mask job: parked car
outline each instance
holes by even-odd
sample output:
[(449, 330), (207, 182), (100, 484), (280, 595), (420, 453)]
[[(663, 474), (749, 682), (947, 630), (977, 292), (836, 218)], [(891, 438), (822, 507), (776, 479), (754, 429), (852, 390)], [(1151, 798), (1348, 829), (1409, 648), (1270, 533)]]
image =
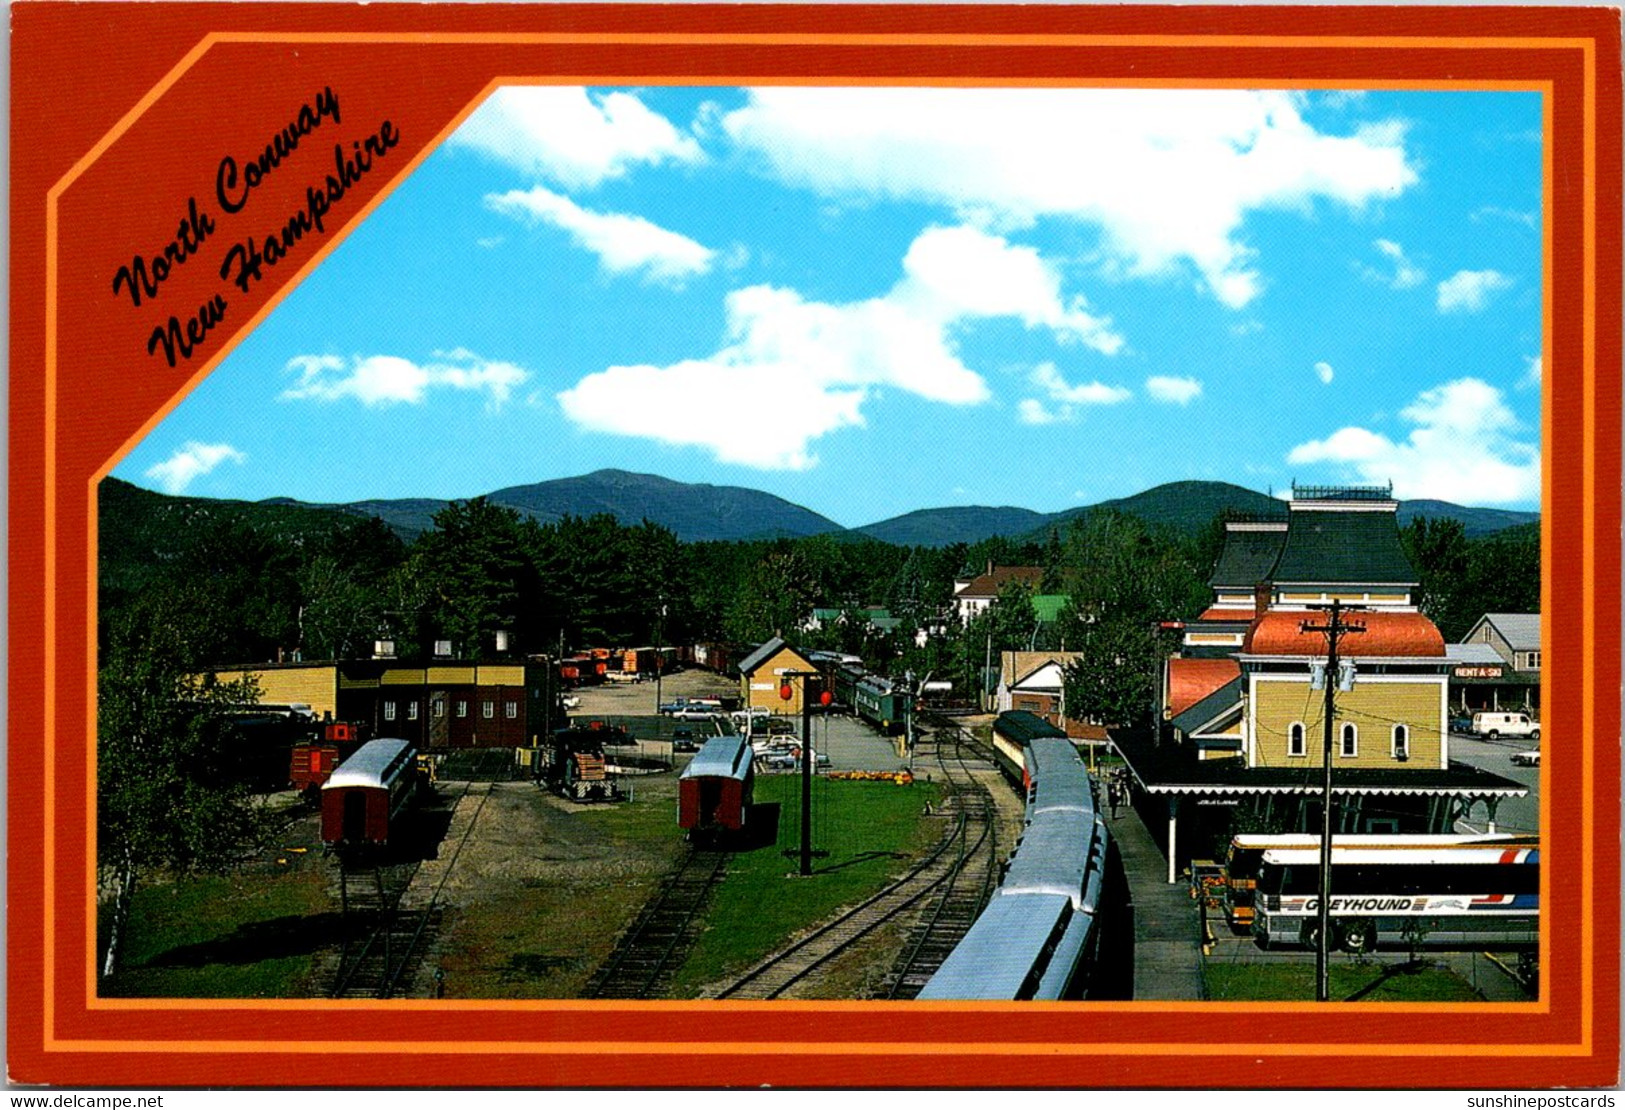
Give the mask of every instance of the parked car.
[[(799, 747), (787, 749), (777, 749), (762, 757), (764, 764), (770, 768), (788, 770), (800, 769), (802, 757)], [(826, 753), (813, 751), (813, 762), (816, 767), (829, 767), (830, 759)]]
[(1540, 723), (1532, 719), (1526, 712), (1480, 712), (1473, 715), (1472, 733), (1494, 740), (1503, 735), (1514, 737), (1526, 737), (1538, 740), (1540, 735)]
[(1513, 764), (1523, 766), (1539, 766), (1541, 753), (1539, 748), (1514, 753), (1510, 756), (1510, 760)]
[(1472, 731), (1472, 715), (1464, 711), (1454, 711), (1449, 714), (1448, 725), (1450, 732), (1466, 734)]
[(673, 730), (672, 737), (672, 752), (697, 752), (699, 748), (692, 728), (680, 727)]

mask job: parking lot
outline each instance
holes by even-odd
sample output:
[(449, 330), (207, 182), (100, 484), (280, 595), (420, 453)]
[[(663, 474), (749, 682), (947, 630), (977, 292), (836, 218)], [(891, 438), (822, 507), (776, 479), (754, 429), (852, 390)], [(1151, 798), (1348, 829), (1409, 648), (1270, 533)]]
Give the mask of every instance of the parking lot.
[[(1450, 741), (1450, 758), (1518, 783), (1528, 788), (1529, 793), (1526, 797), (1506, 799), (1499, 804), (1496, 814), (1496, 831), (1504, 833), (1536, 833), (1540, 831), (1539, 819), (1541, 770), (1539, 766), (1524, 766), (1511, 762), (1514, 754), (1541, 747), (1540, 743), (1524, 738), (1501, 737), (1493, 741), (1453, 731)], [(1478, 805), (1469, 822), (1457, 824), (1465, 831), (1480, 833), (1487, 831), (1484, 806)]]
[[(665, 675), (658, 684), (654, 681), (585, 687), (570, 692), (579, 702), (568, 711), (573, 720), (600, 719), (625, 727), (643, 750), (657, 754), (671, 752), (670, 743), (679, 730), (687, 729), (699, 744), (722, 729), (732, 730), (733, 724), (726, 719), (679, 719), (658, 714), (658, 706), (682, 698), (738, 696), (738, 684), (708, 671), (692, 668)], [(906, 769), (910, 761), (900, 753), (899, 737), (884, 735), (850, 714), (819, 712), (811, 717), (813, 751), (829, 757), (827, 765), (820, 759), (820, 769), (890, 771)], [(801, 716), (775, 715), (776, 728), (789, 728), (789, 738), (799, 738), (802, 727)]]

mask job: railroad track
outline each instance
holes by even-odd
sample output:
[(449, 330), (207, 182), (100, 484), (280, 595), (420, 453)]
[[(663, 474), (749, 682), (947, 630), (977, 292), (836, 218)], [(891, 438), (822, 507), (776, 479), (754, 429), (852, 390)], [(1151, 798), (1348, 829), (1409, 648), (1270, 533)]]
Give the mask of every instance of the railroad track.
[[(887, 978), (880, 996), (890, 999), (914, 999), (970, 929), (997, 885), (1000, 859), (994, 803), (985, 788), (962, 793), (959, 805), (977, 808), (974, 819), (961, 823), (958, 847), (960, 862), (946, 882), (938, 889)], [(961, 727), (953, 725), (930, 734), (940, 764), (956, 763), (966, 780), (974, 781), (966, 757), (967, 750), (982, 754)], [(942, 751), (945, 732), (952, 736), (952, 752), (945, 756)], [(973, 843), (968, 832), (973, 826), (980, 831)]]
[(696, 937), (701, 914), (714, 888), (725, 874), (727, 855), (723, 851), (691, 849), (680, 865), (640, 913), (603, 966), (594, 975), (584, 993), (585, 997), (605, 999), (641, 999), (662, 997)]
[[(781, 997), (880, 927), (916, 909), (925, 910), (911, 940), (911, 948), (920, 950), (920, 967), (936, 944), (945, 944), (950, 951), (982, 907), (979, 898), (965, 892), (984, 889), (977, 881), (960, 882), (968, 872), (996, 871), (997, 857), (992, 804), (985, 789), (973, 779), (955, 733), (946, 751), (939, 739), (931, 742), (948, 791), (939, 812), (948, 819), (949, 829), (925, 860), (883, 890), (779, 952), (712, 996), (718, 998), (767, 999)], [(895, 971), (886, 985), (901, 978)]]
[[(388, 998), (411, 988), (417, 967), (438, 929), (444, 913), (441, 893), (491, 794), (493, 787), (487, 782), (472, 815), (449, 856), (434, 889), (423, 903), (404, 907), (402, 903), (423, 866), (422, 860), (359, 864), (340, 858), (339, 877), (344, 939), (329, 995), (336, 998)], [(454, 807), (467, 798), (475, 785), (468, 782)]]

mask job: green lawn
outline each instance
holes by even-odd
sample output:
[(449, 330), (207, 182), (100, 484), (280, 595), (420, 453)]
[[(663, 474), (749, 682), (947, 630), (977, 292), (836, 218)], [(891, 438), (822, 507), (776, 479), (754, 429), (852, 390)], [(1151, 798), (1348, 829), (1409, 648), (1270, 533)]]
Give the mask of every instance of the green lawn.
[(943, 818), (924, 817), (925, 806), (940, 800), (940, 786), (919, 781), (907, 787), (890, 783), (816, 780), (813, 795), (813, 848), (825, 854), (814, 857), (811, 877), (799, 876), (800, 814), (800, 778), (795, 775), (767, 775), (756, 779), (755, 802), (779, 806), (777, 843), (735, 855), (706, 915), (707, 926), (676, 980), (674, 992), (679, 998), (728, 973), (748, 966), (781, 946), (785, 938), (832, 915), (838, 908), (861, 901), (913, 864), (944, 832)]
[(340, 919), (327, 894), (327, 876), (320, 866), (298, 866), (305, 861), (289, 857), (288, 869), (280, 874), (203, 875), (139, 885), (133, 899), (120, 972), (100, 985), (103, 996), (144, 997), (253, 998), (307, 997), (314, 954), (331, 941)]
[[(1428, 964), (1418, 968), (1406, 966), (1389, 974), (1390, 966), (1379, 963), (1336, 962), (1329, 967), (1329, 996), (1335, 1000), (1347, 1000), (1358, 994), (1358, 1001), (1385, 1002), (1470, 1002), (1482, 1000), (1469, 984), (1451, 971)], [(1211, 1001), (1313, 1001), (1315, 997), (1315, 967), (1308, 962), (1287, 964), (1265, 963), (1208, 964), (1205, 969), (1206, 984)]]

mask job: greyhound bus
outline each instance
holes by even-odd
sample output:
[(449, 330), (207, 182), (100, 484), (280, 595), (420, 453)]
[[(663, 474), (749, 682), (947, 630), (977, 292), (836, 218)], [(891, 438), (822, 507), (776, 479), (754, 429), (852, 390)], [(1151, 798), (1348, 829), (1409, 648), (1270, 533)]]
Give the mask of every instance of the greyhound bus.
[[(1254, 915), (1255, 887), (1265, 852), (1274, 849), (1319, 850), (1320, 836), (1314, 833), (1247, 833), (1234, 836), (1226, 852), (1221, 884), (1229, 926), (1239, 933), (1250, 933)], [(1334, 837), (1334, 846), (1343, 848), (1388, 849), (1396, 851), (1434, 851), (1445, 848), (1485, 845), (1506, 848), (1539, 848), (1538, 836), (1511, 834), (1471, 835), (1457, 834), (1347, 834)]]
[[(1435, 848), (1341, 846), (1333, 840), (1330, 919), (1331, 947), (1354, 953), (1382, 948), (1415, 949), (1528, 950), (1539, 945), (1540, 847), (1486, 843)], [(1319, 848), (1266, 849), (1258, 870), (1252, 928), (1256, 942), (1264, 948), (1315, 948), (1318, 943)]]

